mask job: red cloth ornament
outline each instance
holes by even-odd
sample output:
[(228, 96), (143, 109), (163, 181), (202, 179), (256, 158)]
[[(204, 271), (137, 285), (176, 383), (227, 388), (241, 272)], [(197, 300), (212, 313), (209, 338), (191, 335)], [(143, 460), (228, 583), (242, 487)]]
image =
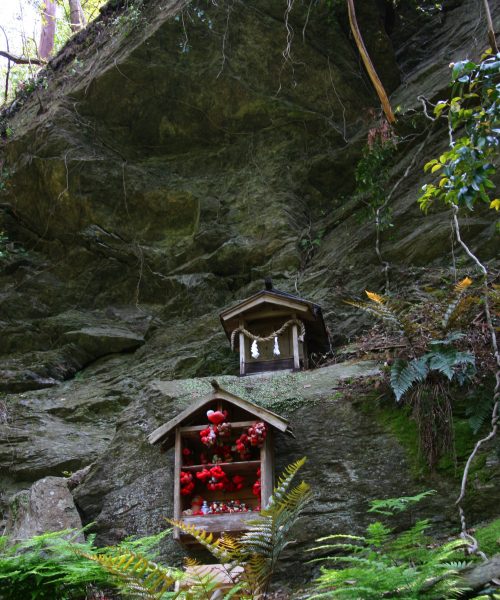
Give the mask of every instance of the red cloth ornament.
[(216, 443), (217, 439), (217, 431), (215, 425), (209, 425), (208, 427), (200, 431), (200, 439), (203, 444), (208, 447), (212, 447)]
[(251, 446), (262, 447), (264, 443), (267, 433), (267, 428), (265, 422), (257, 422), (249, 427), (247, 432), (249, 441)]
[(224, 471), (219, 465), (216, 465), (210, 469), (210, 473), (213, 478), (220, 480), (218, 479), (223, 479), (227, 477), (225, 472)]
[(196, 477), (204, 483), (206, 483), (207, 480), (210, 479), (211, 475), (210, 470), (209, 470), (205, 468), (203, 470), (196, 473)]
[(181, 487), (180, 491), (181, 495), (189, 495), (193, 492), (195, 485), (192, 474), (188, 472), (180, 471), (180, 481)]
[(227, 411), (216, 411), (210, 410), (208, 411), (207, 412), (207, 417), (209, 421), (213, 424), (218, 425), (222, 423), (226, 420), (227, 416)]

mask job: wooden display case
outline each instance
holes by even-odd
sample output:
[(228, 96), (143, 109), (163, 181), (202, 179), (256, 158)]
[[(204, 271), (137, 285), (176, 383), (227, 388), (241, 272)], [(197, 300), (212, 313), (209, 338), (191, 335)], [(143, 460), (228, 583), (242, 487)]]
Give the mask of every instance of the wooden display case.
[[(199, 401), (175, 418), (160, 427), (148, 437), (151, 444), (161, 443), (164, 448), (174, 445), (174, 519), (179, 519), (198, 528), (218, 534), (225, 532), (237, 534), (247, 530), (246, 523), (257, 516), (259, 508), (266, 506), (273, 491), (274, 479), (274, 430), (285, 432), (288, 428), (288, 422), (272, 412), (227, 392), (213, 382), (214, 390), (212, 395)], [(230, 436), (210, 449), (200, 440), (200, 433), (207, 428), (207, 411), (227, 411), (227, 420), (231, 425)], [(242, 433), (257, 422), (264, 422), (266, 426), (266, 435), (260, 447), (250, 446), (243, 459), (235, 450), (231, 451), (231, 459), (224, 461), (219, 450), (223, 447), (231, 448)], [(209, 490), (204, 482), (195, 475), (209, 469), (217, 465), (222, 469), (231, 483), (234, 474), (244, 478), (241, 490)], [(209, 506), (216, 501), (228, 506), (231, 502), (247, 505), (248, 511), (227, 512), (191, 515), (185, 513), (190, 511), (192, 499), (196, 496), (201, 496)], [(193, 475), (194, 489), (188, 494), (181, 494), (181, 473)], [(194, 544), (196, 540), (175, 528), (174, 537), (185, 544)], [(253, 490), (260, 469), (260, 494), (256, 495)], [(184, 453), (186, 449), (190, 452), (187, 460)], [(218, 454), (220, 461), (213, 457)]]

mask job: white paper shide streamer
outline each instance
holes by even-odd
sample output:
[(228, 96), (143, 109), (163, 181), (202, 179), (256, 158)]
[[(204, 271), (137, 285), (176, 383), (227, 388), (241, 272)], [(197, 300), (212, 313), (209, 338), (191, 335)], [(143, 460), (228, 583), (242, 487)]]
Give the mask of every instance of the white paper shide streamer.
[(251, 352), (252, 358), (254, 358), (255, 359), (259, 357), (259, 352), (257, 342), (257, 340), (254, 340), (251, 345)]
[(278, 339), (277, 335), (274, 339), (274, 346), (273, 353), (275, 356), (279, 356), (280, 355), (279, 342), (278, 344)]

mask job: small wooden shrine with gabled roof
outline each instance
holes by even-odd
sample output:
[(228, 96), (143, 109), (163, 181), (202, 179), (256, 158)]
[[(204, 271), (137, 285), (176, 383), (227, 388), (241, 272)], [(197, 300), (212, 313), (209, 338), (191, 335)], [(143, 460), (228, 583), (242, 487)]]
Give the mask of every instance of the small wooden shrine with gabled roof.
[[(273, 436), (274, 430), (284, 432), (288, 430), (288, 421), (272, 412), (223, 389), (213, 380), (213, 393), (191, 405), (185, 410), (150, 434), (148, 439), (151, 444), (161, 444), (164, 449), (174, 445), (174, 519), (183, 521), (187, 524), (217, 534), (228, 532), (235, 534), (246, 531), (246, 522), (252, 519), (268, 502), (274, 488), (274, 453)], [(174, 537), (186, 544), (196, 544), (195, 539), (174, 528)]]
[(266, 288), (220, 313), (221, 323), (230, 341), (232, 349), (239, 352), (240, 360), (240, 375), (287, 369), (298, 370), (308, 367), (311, 353), (323, 354), (329, 350), (329, 338), (322, 315), (321, 306), (288, 293), (274, 289), (270, 279), (266, 279)]

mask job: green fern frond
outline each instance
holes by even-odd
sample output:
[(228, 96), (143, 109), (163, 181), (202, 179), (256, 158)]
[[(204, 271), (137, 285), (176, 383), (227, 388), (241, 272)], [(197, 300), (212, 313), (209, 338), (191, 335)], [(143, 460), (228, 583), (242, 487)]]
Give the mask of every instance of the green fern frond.
[(379, 500), (374, 500), (370, 502), (370, 508), (367, 512), (372, 512), (391, 516), (391, 515), (405, 511), (405, 510), (429, 496), (437, 493), (436, 490), (428, 490), (412, 496), (409, 496)]
[(483, 396), (480, 401), (468, 405), (466, 411), (470, 428), (474, 434), (478, 433), (486, 421), (490, 419), (494, 402), (493, 396)]
[(419, 358), (414, 359), (409, 362), (401, 359), (396, 359), (391, 367), (390, 378), (390, 383), (397, 400), (399, 402), (404, 394), (416, 383), (424, 381), (428, 373), (428, 368), (426, 360)]
[(304, 457), (287, 466), (285, 470), (278, 480), (268, 504), (265, 510), (271, 511), (273, 506), (281, 502), (286, 494), (289, 486), (298, 471), (306, 462), (306, 457)]
[[(167, 519), (169, 523), (178, 528), (185, 533), (195, 538), (197, 542), (208, 550), (220, 563), (224, 564), (232, 561), (238, 558), (238, 556), (234, 556), (233, 551), (227, 544), (223, 536), (219, 538), (215, 538), (213, 534), (202, 529), (196, 527), (181, 520)], [(239, 548), (236, 544), (235, 549)]]
[(110, 554), (81, 554), (88, 559), (97, 563), (114, 576), (130, 591), (150, 600), (159, 600), (175, 582), (182, 579), (185, 575), (179, 570), (162, 567), (139, 554), (129, 551), (124, 553)]

